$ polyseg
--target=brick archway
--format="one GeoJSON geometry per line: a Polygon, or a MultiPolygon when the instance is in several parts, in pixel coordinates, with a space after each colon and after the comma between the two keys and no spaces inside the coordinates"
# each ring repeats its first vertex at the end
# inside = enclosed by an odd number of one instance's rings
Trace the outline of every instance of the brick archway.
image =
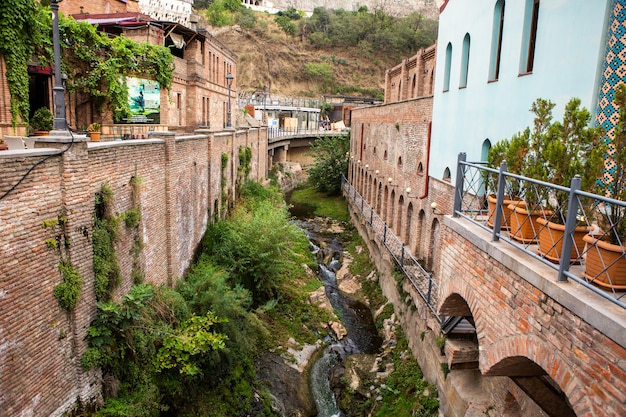
{"type": "Polygon", "coordinates": [[[572,417],[583,414],[589,408],[588,397],[579,393],[586,391],[580,381],[571,370],[559,351],[552,348],[544,341],[531,334],[517,334],[502,338],[492,334],[493,328],[488,326],[483,317],[474,289],[468,285],[466,281],[454,281],[446,280],[441,287],[441,302],[438,311],[441,316],[471,316],[476,330],[479,370],[483,376],[507,376],[541,407],[549,416],[572,417]]]}

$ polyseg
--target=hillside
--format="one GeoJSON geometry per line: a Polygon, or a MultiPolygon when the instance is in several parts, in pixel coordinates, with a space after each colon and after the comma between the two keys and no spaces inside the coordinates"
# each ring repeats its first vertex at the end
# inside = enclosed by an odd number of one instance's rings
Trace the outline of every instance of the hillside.
{"type": "Polygon", "coordinates": [[[324,94],[341,94],[359,96],[378,96],[382,97],[386,70],[398,64],[402,58],[381,53],[375,54],[356,47],[337,48],[329,47],[318,49],[300,35],[291,36],[282,31],[275,22],[272,14],[256,13],[258,24],[253,30],[244,30],[239,25],[220,27],[208,27],[211,33],[238,55],[237,73],[237,86],[240,96],[261,90],[266,86],[270,94],[307,97],[319,97],[324,94]],[[318,65],[323,68],[330,68],[332,75],[325,74],[311,75],[310,64],[318,65]]]}

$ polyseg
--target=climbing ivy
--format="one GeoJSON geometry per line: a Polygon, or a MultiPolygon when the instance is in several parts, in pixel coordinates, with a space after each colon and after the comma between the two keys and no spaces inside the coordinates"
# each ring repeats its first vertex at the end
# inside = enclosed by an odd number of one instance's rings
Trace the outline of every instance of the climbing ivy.
{"type": "Polygon", "coordinates": [[[42,41],[40,37],[41,31],[38,27],[40,8],[34,0],[0,0],[0,54],[4,57],[6,64],[6,77],[11,97],[11,107],[12,123],[15,128],[19,116],[24,120],[28,120],[29,114],[29,79],[27,69],[27,64],[31,59],[35,50],[35,44],[42,41]]]}
{"type": "Polygon", "coordinates": [[[107,183],[102,183],[100,191],[96,194],[95,203],[95,220],[92,241],[93,252],[94,272],[95,277],[94,282],[96,299],[100,301],[110,300],[112,292],[121,280],[121,273],[117,257],[114,246],[114,243],[119,234],[119,218],[113,215],[112,208],[113,192],[107,183]]]}
{"type": "MultiPolygon", "coordinates": [[[[69,91],[88,94],[98,106],[108,105],[116,119],[126,117],[130,112],[128,101],[128,90],[124,80],[124,76],[136,74],[155,79],[163,89],[170,89],[173,76],[173,56],[167,48],[142,42],[136,42],[123,36],[110,38],[85,21],[78,22],[72,18],[67,18],[59,14],[59,26],[62,55],[62,72],[68,75],[67,87],[69,91]]],[[[20,118],[25,122],[29,120],[29,88],[28,63],[35,61],[42,65],[53,65],[52,36],[52,19],[48,1],[41,4],[33,0],[0,0],[0,55],[4,56],[7,69],[6,75],[11,97],[12,122],[15,127],[20,118]]]]}

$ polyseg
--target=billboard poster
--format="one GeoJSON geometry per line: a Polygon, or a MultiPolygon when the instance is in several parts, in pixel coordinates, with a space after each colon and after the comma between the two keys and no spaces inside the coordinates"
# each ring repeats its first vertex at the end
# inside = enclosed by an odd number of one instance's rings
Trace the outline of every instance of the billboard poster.
{"type": "Polygon", "coordinates": [[[127,77],[128,97],[131,113],[130,119],[124,120],[129,123],[141,123],[160,124],[160,88],[159,83],[153,80],[144,79],[131,77],[127,77]]]}

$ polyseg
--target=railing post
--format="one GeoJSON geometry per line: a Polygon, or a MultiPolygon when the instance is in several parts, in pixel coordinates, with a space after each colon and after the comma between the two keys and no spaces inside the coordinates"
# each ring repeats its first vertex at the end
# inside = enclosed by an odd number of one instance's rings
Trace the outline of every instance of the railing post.
{"type": "Polygon", "coordinates": [[[466,153],[462,152],[458,154],[457,167],[457,174],[455,188],[455,193],[453,213],[453,217],[458,217],[462,206],[463,194],[464,175],[465,167],[461,163],[466,161],[466,153]]]}
{"type": "Polygon", "coordinates": [[[502,221],[503,205],[505,189],[505,184],[506,182],[504,174],[507,170],[507,164],[504,160],[500,165],[499,169],[498,180],[498,186],[496,198],[496,205],[495,210],[493,214],[495,216],[493,229],[492,236],[492,241],[498,241],[500,232],[501,231],[502,221]]]}
{"type": "Polygon", "coordinates": [[[575,192],[581,189],[581,177],[577,175],[571,180],[570,187],[570,191],[567,209],[565,225],[565,230],[562,245],[561,259],[559,265],[558,281],[567,281],[567,276],[564,274],[569,270],[571,262],[571,253],[573,245],[573,236],[576,226],[578,210],[578,200],[575,192]]]}
{"type": "Polygon", "coordinates": [[[384,245],[386,243],[387,227],[386,223],[384,223],[384,228],[383,241],[384,245]]]}
{"type": "Polygon", "coordinates": [[[370,207],[370,226],[374,225],[373,224],[373,207],[370,207]]]}
{"type": "Polygon", "coordinates": [[[361,195],[361,212],[363,215],[364,209],[364,199],[361,195]]]}
{"type": "Polygon", "coordinates": [[[402,246],[401,255],[401,266],[403,270],[404,268],[404,264],[405,250],[405,246],[403,242],[402,246]]]}

